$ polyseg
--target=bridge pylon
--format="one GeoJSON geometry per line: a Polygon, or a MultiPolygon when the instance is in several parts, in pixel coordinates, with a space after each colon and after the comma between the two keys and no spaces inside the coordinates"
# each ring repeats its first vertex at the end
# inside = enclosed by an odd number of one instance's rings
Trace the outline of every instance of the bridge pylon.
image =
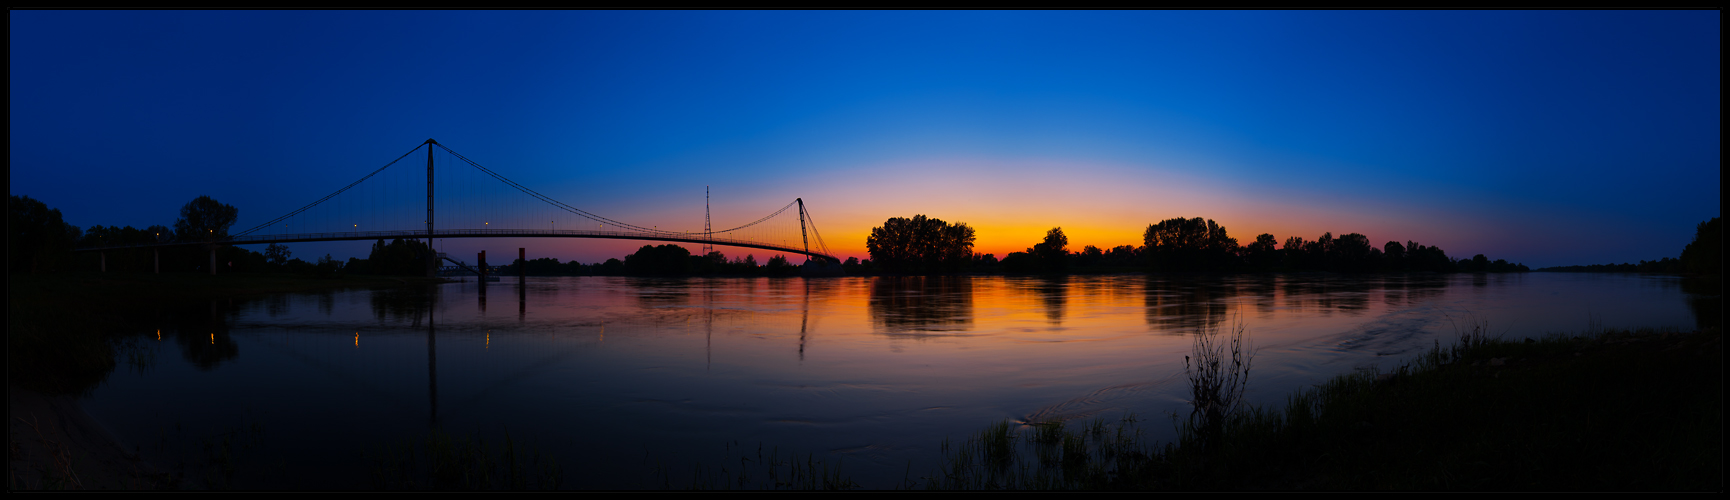
{"type": "Polygon", "coordinates": [[[434,150],[433,146],[438,145],[434,139],[428,138],[424,143],[428,150],[427,155],[427,213],[426,217],[427,231],[427,243],[428,253],[426,261],[426,277],[431,278],[437,277],[438,263],[433,239],[434,233],[434,150]]]}

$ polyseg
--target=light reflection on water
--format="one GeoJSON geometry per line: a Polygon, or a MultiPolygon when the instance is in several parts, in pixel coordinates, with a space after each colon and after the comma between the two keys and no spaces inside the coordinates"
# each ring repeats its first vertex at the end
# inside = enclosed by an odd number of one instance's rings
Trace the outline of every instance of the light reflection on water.
{"type": "Polygon", "coordinates": [[[505,432],[558,458],[572,488],[647,488],[654,463],[677,471],[726,462],[723,445],[732,442],[841,459],[852,476],[869,487],[893,487],[911,466],[913,479],[934,468],[942,439],[965,437],[993,421],[1110,418],[1133,411],[1156,440],[1171,438],[1165,413],[1185,411],[1182,363],[1194,331],[1244,322],[1257,353],[1247,395],[1254,404],[1279,404],[1290,392],[1365,365],[1390,366],[1452,339],[1455,327],[1480,318],[1510,338],[1583,331],[1593,319],[1608,327],[1692,327],[1696,322],[1677,279],[1657,276],[1532,273],[1513,275],[1253,275],[1222,277],[1075,276],[1069,277],[920,277],[781,279],[530,278],[527,282],[455,283],[432,287],[272,296],[250,302],[189,306],[176,324],[140,326],[172,332],[150,367],[116,371],[85,405],[118,436],[165,466],[200,460],[196,446],[175,446],[239,428],[263,428],[258,446],[242,455],[241,487],[368,487],[369,450],[438,428],[501,443],[505,432]]]}

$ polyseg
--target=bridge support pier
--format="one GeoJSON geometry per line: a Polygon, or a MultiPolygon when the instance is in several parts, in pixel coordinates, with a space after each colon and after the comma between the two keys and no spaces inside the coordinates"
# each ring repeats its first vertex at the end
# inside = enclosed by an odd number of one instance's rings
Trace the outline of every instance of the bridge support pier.
{"type": "Polygon", "coordinates": [[[518,267],[519,275],[519,285],[523,284],[526,279],[526,248],[519,247],[518,267]]]}
{"type": "Polygon", "coordinates": [[[159,249],[153,249],[153,272],[156,274],[160,274],[160,262],[159,249]]]}
{"type": "Polygon", "coordinates": [[[100,260],[99,268],[101,272],[106,272],[106,261],[105,257],[106,253],[104,252],[99,252],[100,260]]]}
{"type": "Polygon", "coordinates": [[[210,274],[214,276],[217,274],[217,267],[216,248],[213,244],[210,249],[209,254],[209,264],[210,274]]]}

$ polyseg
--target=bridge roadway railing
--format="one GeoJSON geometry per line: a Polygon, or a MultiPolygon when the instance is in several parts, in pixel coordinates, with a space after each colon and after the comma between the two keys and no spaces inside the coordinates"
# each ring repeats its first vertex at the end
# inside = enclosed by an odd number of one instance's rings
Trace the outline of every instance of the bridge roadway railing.
{"type": "Polygon", "coordinates": [[[701,233],[583,230],[482,229],[442,229],[429,232],[425,230],[366,231],[251,235],[239,236],[217,241],[121,245],[81,248],[73,251],[78,252],[173,246],[254,244],[406,238],[413,239],[432,237],[438,238],[457,237],[564,237],[647,240],[710,244],[781,251],[835,259],[831,256],[807,252],[801,249],[741,239],[706,237],[701,233]]]}

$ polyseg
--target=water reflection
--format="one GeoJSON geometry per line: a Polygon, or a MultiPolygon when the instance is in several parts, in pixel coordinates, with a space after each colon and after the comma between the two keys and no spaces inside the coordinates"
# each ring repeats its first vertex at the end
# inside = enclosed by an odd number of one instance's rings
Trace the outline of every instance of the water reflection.
{"type": "Polygon", "coordinates": [[[1680,279],[1680,287],[1686,296],[1689,308],[1696,318],[1697,327],[1702,329],[1722,326],[1723,297],[1721,278],[1716,276],[1696,276],[1680,279]]]}
{"type": "Polygon", "coordinates": [[[1284,307],[1302,310],[1314,310],[1326,315],[1337,311],[1352,315],[1367,309],[1370,292],[1376,289],[1381,283],[1379,276],[1358,277],[1327,275],[1296,275],[1283,279],[1281,289],[1284,295],[1284,307]]]}
{"type": "Polygon", "coordinates": [[[908,277],[879,277],[870,279],[869,312],[877,331],[902,335],[925,336],[953,334],[969,330],[974,322],[972,278],[963,276],[945,276],[925,277],[912,276],[908,277]]]}
{"type": "Polygon", "coordinates": [[[1238,291],[1234,283],[1218,277],[1193,277],[1175,278],[1151,276],[1144,281],[1144,296],[1146,311],[1146,323],[1155,330],[1164,330],[1174,332],[1187,332],[1195,329],[1216,327],[1225,320],[1229,310],[1227,300],[1237,295],[1238,291]]]}
{"type": "Polygon", "coordinates": [[[1255,307],[1257,312],[1263,314],[1271,313],[1278,307],[1276,297],[1278,276],[1271,274],[1260,274],[1244,277],[1240,282],[1238,288],[1240,293],[1249,299],[1249,303],[1255,307]]]}
{"type": "Polygon", "coordinates": [[[199,370],[211,371],[224,362],[238,358],[240,348],[230,334],[230,325],[228,319],[232,313],[238,310],[237,303],[230,300],[211,300],[206,307],[191,306],[181,307],[173,316],[176,324],[171,329],[175,332],[174,340],[180,347],[184,358],[199,370]]]}
{"type": "Polygon", "coordinates": [[[1035,288],[1043,304],[1047,322],[1053,326],[1061,326],[1064,314],[1064,308],[1069,292],[1068,288],[1069,276],[1047,276],[1039,279],[1035,288]]]}
{"type": "Polygon", "coordinates": [[[398,323],[409,322],[414,327],[420,327],[423,316],[430,318],[432,306],[439,298],[441,287],[435,286],[412,286],[399,288],[374,290],[369,295],[370,303],[375,319],[382,323],[389,321],[398,323]]]}
{"type": "Polygon", "coordinates": [[[690,279],[678,278],[634,278],[626,281],[632,285],[636,292],[635,297],[641,308],[654,308],[677,307],[689,304],[690,300],[690,287],[699,285],[699,281],[690,279]]]}

